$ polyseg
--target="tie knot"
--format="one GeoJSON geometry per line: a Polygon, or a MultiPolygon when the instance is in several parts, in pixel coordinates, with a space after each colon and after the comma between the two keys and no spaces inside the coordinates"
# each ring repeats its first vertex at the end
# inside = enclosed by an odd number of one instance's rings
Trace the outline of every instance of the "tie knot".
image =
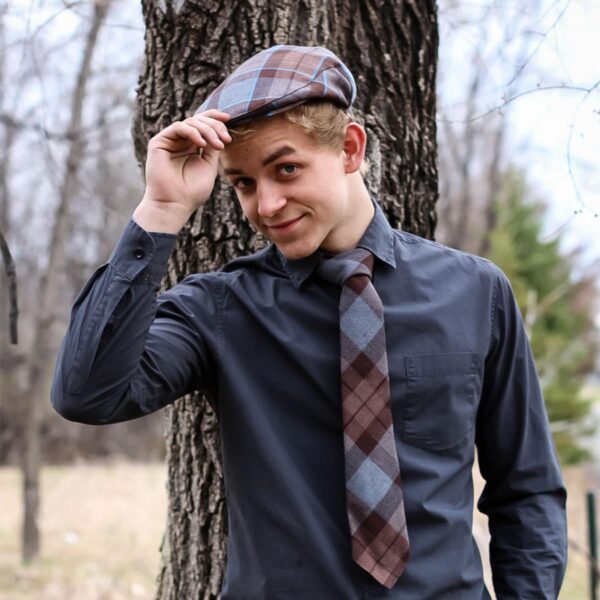
{"type": "Polygon", "coordinates": [[[361,248],[354,249],[323,260],[318,269],[318,274],[326,280],[336,284],[342,287],[348,278],[359,275],[370,277],[371,279],[374,260],[373,254],[368,250],[361,248]]]}

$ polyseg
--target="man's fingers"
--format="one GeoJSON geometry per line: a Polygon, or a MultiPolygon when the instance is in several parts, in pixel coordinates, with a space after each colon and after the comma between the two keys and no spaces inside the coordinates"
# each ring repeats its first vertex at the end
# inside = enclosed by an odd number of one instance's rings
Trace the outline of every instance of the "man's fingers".
{"type": "MultiPolygon", "coordinates": [[[[185,122],[175,122],[155,136],[153,140],[155,147],[172,152],[181,152],[191,145],[197,148],[205,148],[208,144],[218,150],[224,149],[224,144],[219,135],[209,124],[202,122],[185,122]]],[[[227,134],[224,138],[226,142],[230,141],[227,134]]]]}
{"type": "Polygon", "coordinates": [[[212,124],[197,120],[193,120],[188,123],[191,127],[195,128],[208,143],[216,149],[221,150],[225,147],[225,142],[230,140],[226,138],[222,139],[219,133],[212,124]]]}
{"type": "Polygon", "coordinates": [[[151,140],[151,144],[157,149],[164,150],[175,154],[188,152],[193,149],[202,149],[213,148],[218,151],[224,150],[225,145],[231,141],[231,137],[224,122],[231,118],[228,114],[214,109],[187,118],[183,121],[176,121],[160,132],[151,140]]]}
{"type": "MultiPolygon", "coordinates": [[[[219,139],[225,143],[231,142],[231,137],[225,124],[221,121],[205,113],[201,113],[183,121],[195,127],[202,128],[205,126],[209,126],[217,135],[219,139]]],[[[217,113],[222,115],[226,113],[217,113]]]]}
{"type": "Polygon", "coordinates": [[[207,162],[212,165],[218,162],[220,151],[213,148],[213,147],[208,146],[201,150],[199,158],[202,160],[207,162]]]}
{"type": "Polygon", "coordinates": [[[229,114],[215,109],[210,109],[204,112],[195,114],[190,118],[199,117],[197,118],[204,117],[209,117],[224,122],[228,121],[231,118],[229,114]]]}
{"type": "Polygon", "coordinates": [[[184,122],[176,121],[155,135],[153,139],[157,140],[164,139],[172,141],[189,140],[190,138],[199,139],[195,128],[184,122]]]}

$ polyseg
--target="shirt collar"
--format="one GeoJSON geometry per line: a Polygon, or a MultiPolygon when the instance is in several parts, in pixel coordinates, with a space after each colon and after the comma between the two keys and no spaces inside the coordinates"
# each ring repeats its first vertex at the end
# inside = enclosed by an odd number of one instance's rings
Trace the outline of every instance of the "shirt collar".
{"type": "MultiPolygon", "coordinates": [[[[370,251],[378,259],[394,268],[396,264],[394,252],[394,237],[393,230],[377,202],[373,200],[375,214],[367,229],[357,245],[370,251]]],[[[295,260],[287,259],[275,246],[275,251],[281,264],[295,287],[299,288],[302,284],[314,271],[318,265],[323,254],[320,249],[309,256],[295,260]]]]}

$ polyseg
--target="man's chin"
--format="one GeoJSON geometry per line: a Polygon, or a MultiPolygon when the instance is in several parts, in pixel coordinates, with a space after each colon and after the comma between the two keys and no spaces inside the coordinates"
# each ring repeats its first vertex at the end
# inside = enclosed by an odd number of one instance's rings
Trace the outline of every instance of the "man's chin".
{"type": "Polygon", "coordinates": [[[313,254],[318,249],[309,244],[281,244],[274,241],[273,242],[284,257],[289,260],[299,260],[307,257],[313,254]]]}

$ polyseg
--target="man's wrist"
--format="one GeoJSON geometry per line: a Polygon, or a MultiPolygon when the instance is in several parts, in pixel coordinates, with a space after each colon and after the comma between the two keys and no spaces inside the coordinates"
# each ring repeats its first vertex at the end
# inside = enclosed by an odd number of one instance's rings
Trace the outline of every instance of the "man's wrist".
{"type": "Polygon", "coordinates": [[[144,197],[133,213],[132,218],[141,228],[150,233],[164,233],[177,234],[189,219],[193,211],[181,205],[177,206],[173,203],[159,202],[152,201],[144,197]]]}

